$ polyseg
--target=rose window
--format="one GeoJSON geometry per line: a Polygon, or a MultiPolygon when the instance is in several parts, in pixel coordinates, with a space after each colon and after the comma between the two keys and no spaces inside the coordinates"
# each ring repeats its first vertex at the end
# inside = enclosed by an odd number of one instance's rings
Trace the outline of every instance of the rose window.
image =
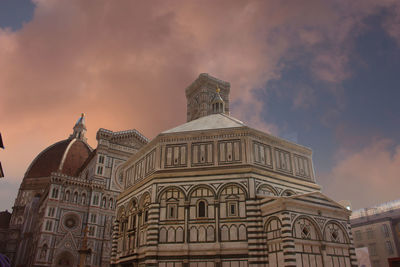
{"type": "Polygon", "coordinates": [[[67,216],[64,220],[64,224],[67,229],[71,229],[75,228],[78,224],[78,219],[77,217],[72,215],[73,216],[67,216]]]}

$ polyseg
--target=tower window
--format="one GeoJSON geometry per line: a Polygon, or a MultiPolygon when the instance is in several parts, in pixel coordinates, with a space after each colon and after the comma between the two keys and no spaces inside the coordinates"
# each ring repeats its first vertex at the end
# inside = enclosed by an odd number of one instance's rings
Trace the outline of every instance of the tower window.
{"type": "Polygon", "coordinates": [[[55,212],[55,208],[53,207],[49,207],[48,212],[48,214],[46,214],[50,217],[53,217],[55,212]]]}
{"type": "Polygon", "coordinates": [[[74,203],[78,203],[78,194],[79,193],[75,192],[73,197],[73,201],[74,203]]]}
{"type": "Polygon", "coordinates": [[[70,200],[70,193],[68,190],[65,194],[65,200],[68,201],[70,200]]]}
{"type": "Polygon", "coordinates": [[[106,208],[106,199],[107,198],[103,197],[101,206],[105,208],[106,208]]]}
{"type": "Polygon", "coordinates": [[[90,226],[88,232],[89,236],[94,236],[95,232],[95,227],[94,226],[90,226]]]}
{"type": "Polygon", "coordinates": [[[103,173],[103,166],[98,166],[97,169],[97,174],[102,175],[103,173]]]}
{"type": "Polygon", "coordinates": [[[389,237],[389,230],[387,224],[383,224],[382,226],[382,230],[384,237],[389,237]]]}
{"type": "Polygon", "coordinates": [[[93,203],[91,204],[95,205],[98,205],[99,203],[99,196],[98,195],[94,195],[93,199],[93,203]]]}
{"type": "Polygon", "coordinates": [[[95,214],[91,214],[91,223],[96,223],[97,219],[97,215],[95,214]]]}
{"type": "Polygon", "coordinates": [[[99,155],[98,159],[98,163],[103,164],[104,164],[104,156],[103,155],[99,155]]]}
{"type": "Polygon", "coordinates": [[[44,244],[41,250],[40,257],[40,259],[45,259],[46,257],[47,252],[48,248],[47,244],[44,244]]]}
{"type": "Polygon", "coordinates": [[[58,189],[57,188],[53,188],[52,193],[52,198],[58,198],[58,189]]]}
{"type": "Polygon", "coordinates": [[[113,200],[114,199],[110,198],[109,203],[109,208],[112,209],[113,207],[113,200]]]}
{"type": "Polygon", "coordinates": [[[47,231],[51,231],[52,230],[53,222],[51,221],[46,221],[45,230],[47,231]]]}

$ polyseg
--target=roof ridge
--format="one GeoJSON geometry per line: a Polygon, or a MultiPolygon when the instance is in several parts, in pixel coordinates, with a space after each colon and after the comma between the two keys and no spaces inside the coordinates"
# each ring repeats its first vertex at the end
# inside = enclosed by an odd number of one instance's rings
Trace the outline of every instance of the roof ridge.
{"type": "Polygon", "coordinates": [[[248,126],[245,124],[241,121],[240,120],[230,116],[231,115],[228,115],[224,113],[219,113],[219,114],[224,116],[229,119],[240,124],[244,126],[248,126]]]}

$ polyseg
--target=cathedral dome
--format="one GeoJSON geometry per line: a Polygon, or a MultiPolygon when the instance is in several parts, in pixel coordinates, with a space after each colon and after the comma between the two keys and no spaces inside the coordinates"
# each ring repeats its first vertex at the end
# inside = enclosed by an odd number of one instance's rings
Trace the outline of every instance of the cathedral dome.
{"type": "Polygon", "coordinates": [[[92,148],[87,144],[85,134],[86,130],[84,114],[83,112],[73,128],[73,132],[68,139],[55,143],[44,150],[36,157],[29,167],[25,174],[25,178],[30,178],[49,177],[52,172],[59,172],[71,176],[75,176],[87,159],[92,151],[92,148]]]}
{"type": "Polygon", "coordinates": [[[74,176],[89,156],[92,150],[88,144],[82,140],[74,138],[58,142],[50,146],[41,152],[33,161],[25,174],[25,178],[49,177],[52,172],[57,172],[57,171],[70,176],[74,176]]]}

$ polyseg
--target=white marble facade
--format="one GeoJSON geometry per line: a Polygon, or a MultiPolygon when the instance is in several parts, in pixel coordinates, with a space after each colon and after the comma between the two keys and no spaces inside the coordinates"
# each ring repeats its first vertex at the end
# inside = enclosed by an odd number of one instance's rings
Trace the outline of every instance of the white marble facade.
{"type": "Polygon", "coordinates": [[[115,219],[115,207],[117,197],[123,186],[121,177],[115,175],[118,169],[130,156],[138,151],[148,140],[135,130],[117,132],[101,129],[97,132],[98,145],[95,150],[91,149],[87,143],[83,132],[75,131],[78,125],[75,125],[73,135],[64,142],[70,142],[65,150],[54,149],[60,142],[46,149],[36,158],[28,169],[22,183],[15,203],[9,230],[15,233],[10,241],[19,244],[11,252],[13,266],[77,266],[79,262],[79,251],[82,247],[82,240],[86,234],[88,248],[92,251],[85,259],[85,266],[110,266],[112,226],[115,219]],[[31,168],[36,168],[37,162],[42,160],[42,164],[37,171],[42,174],[44,169],[51,165],[50,161],[57,157],[59,153],[63,154],[63,161],[70,161],[64,164],[77,168],[70,171],[77,175],[66,175],[61,167],[53,170],[49,176],[30,176],[31,168]],[[69,149],[73,142],[81,142],[81,145],[90,149],[83,160],[83,165],[76,165],[76,159],[83,156],[82,151],[69,149]]]}
{"type": "Polygon", "coordinates": [[[229,98],[230,84],[201,73],[197,80],[186,89],[188,101],[188,122],[160,134],[122,165],[117,174],[123,178],[124,188],[117,201],[112,250],[112,264],[119,266],[154,266],[167,267],[190,266],[221,266],[225,267],[268,266],[357,266],[348,219],[350,212],[334,201],[323,195],[315,181],[312,163],[312,150],[249,127],[240,121],[229,116],[229,109],[217,114],[210,109],[193,117],[193,100],[197,92],[210,102],[216,94],[208,89],[219,87],[224,94],[223,98],[229,98]]]}

